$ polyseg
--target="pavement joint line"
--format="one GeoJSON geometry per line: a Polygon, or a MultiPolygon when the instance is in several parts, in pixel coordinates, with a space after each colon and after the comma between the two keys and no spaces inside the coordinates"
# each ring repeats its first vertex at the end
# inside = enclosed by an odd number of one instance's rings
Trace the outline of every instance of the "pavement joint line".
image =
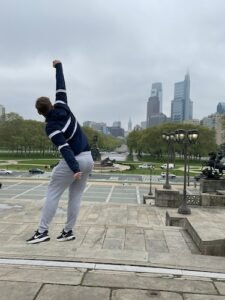
{"type": "Polygon", "coordinates": [[[24,192],[17,195],[11,198],[10,199],[10,200],[15,199],[35,189],[36,189],[41,186],[45,184],[43,183],[39,184],[39,185],[25,191],[24,192]]]}
{"type": "Polygon", "coordinates": [[[11,185],[10,185],[5,188],[3,186],[3,190],[7,190],[15,186],[17,186],[21,184],[22,184],[22,182],[18,182],[18,183],[11,185]]]}
{"type": "Polygon", "coordinates": [[[110,192],[109,193],[105,202],[108,203],[109,202],[112,195],[113,191],[115,187],[114,184],[111,188],[110,192]]]}
{"type": "Polygon", "coordinates": [[[138,185],[136,185],[136,190],[137,200],[138,204],[141,204],[140,197],[140,193],[138,185]]]}
{"type": "Polygon", "coordinates": [[[145,273],[152,273],[181,276],[191,276],[208,278],[215,279],[225,279],[225,273],[220,273],[204,271],[200,271],[188,270],[168,268],[152,267],[125,265],[93,263],[71,262],[56,261],[48,260],[43,260],[9,259],[0,259],[0,265],[25,265],[32,266],[53,267],[57,267],[78,268],[82,268],[94,270],[122,271],[128,272],[145,273]]]}
{"type": "Polygon", "coordinates": [[[92,183],[88,183],[85,189],[84,188],[84,193],[86,193],[92,185],[92,183]]]}

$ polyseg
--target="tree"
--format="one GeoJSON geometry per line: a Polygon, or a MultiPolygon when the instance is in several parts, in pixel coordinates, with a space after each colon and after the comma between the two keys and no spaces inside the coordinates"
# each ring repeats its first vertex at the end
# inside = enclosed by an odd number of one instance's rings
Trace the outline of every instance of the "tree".
{"type": "MultiPolygon", "coordinates": [[[[32,151],[40,152],[43,156],[46,153],[55,152],[56,148],[52,144],[44,132],[44,123],[32,120],[23,120],[23,118],[18,115],[14,113],[9,113],[6,121],[0,123],[0,147],[4,148],[17,153],[22,153],[29,156],[32,151]]],[[[114,150],[117,146],[121,144],[121,140],[119,140],[111,136],[107,136],[100,133],[90,128],[84,127],[84,130],[87,135],[90,145],[92,145],[94,136],[97,135],[98,139],[98,146],[100,149],[109,150],[109,151],[114,150]]]]}
{"type": "Polygon", "coordinates": [[[121,144],[121,140],[109,135],[105,135],[89,127],[83,127],[83,129],[88,138],[88,140],[91,147],[93,145],[94,137],[97,136],[97,142],[98,148],[103,149],[101,150],[111,151],[113,150],[121,144]]]}
{"type": "Polygon", "coordinates": [[[143,135],[143,130],[137,129],[135,129],[128,135],[127,140],[127,145],[129,149],[130,155],[132,155],[133,151],[137,152],[139,156],[141,154],[143,147],[141,143],[142,133],[143,135]]]}
{"type": "Polygon", "coordinates": [[[36,121],[30,120],[24,120],[20,118],[15,118],[4,122],[0,124],[0,135],[1,147],[12,151],[18,153],[23,153],[29,155],[33,151],[41,150],[43,154],[45,149],[50,149],[50,145],[51,143],[49,139],[45,136],[43,128],[44,127],[44,123],[36,121]]]}
{"type": "Polygon", "coordinates": [[[5,114],[5,121],[22,120],[23,120],[23,117],[18,114],[14,112],[10,112],[12,113],[5,114]]]}
{"type": "MultiPolygon", "coordinates": [[[[217,147],[215,140],[215,132],[203,126],[199,125],[185,124],[170,123],[159,126],[153,127],[143,130],[133,130],[129,135],[127,139],[127,143],[130,153],[134,150],[139,153],[144,152],[160,158],[163,152],[166,156],[168,151],[167,144],[162,138],[162,132],[175,132],[175,130],[182,129],[186,130],[197,129],[199,132],[199,137],[196,145],[192,145],[192,147],[189,147],[189,153],[191,157],[196,159],[205,156],[207,156],[209,152],[216,151],[217,147]]],[[[174,143],[173,148],[173,153],[171,153],[171,157],[175,156],[176,152],[181,158],[183,155],[183,146],[177,143],[174,143]]]]}

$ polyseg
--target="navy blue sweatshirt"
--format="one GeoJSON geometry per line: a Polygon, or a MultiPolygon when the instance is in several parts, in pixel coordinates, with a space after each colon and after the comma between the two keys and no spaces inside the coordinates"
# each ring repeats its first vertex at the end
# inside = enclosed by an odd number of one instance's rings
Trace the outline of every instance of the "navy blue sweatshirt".
{"type": "Polygon", "coordinates": [[[80,126],[72,112],[67,104],[67,98],[65,82],[63,72],[62,65],[63,64],[59,63],[55,65],[56,71],[56,99],[52,110],[47,114],[46,119],[46,128],[45,128],[47,136],[48,136],[61,153],[63,157],[72,171],[76,173],[80,171],[79,165],[75,157],[77,155],[85,151],[89,151],[90,149],[86,135],[83,132],[80,126]]]}

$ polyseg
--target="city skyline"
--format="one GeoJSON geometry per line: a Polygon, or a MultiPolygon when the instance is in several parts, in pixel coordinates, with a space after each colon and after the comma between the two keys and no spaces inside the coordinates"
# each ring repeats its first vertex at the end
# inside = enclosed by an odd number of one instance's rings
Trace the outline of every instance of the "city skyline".
{"type": "MultiPolygon", "coordinates": [[[[163,83],[161,82],[154,82],[149,84],[149,86],[151,86],[150,92],[150,96],[148,99],[151,97],[154,97],[154,93],[157,93],[157,95],[159,98],[159,112],[165,114],[167,118],[171,118],[172,109],[168,110],[168,114],[167,115],[164,111],[163,102],[163,83]],[[160,94],[158,91],[156,92],[157,88],[159,89],[159,85],[160,87],[160,94]]],[[[127,115],[127,119],[123,118],[124,119],[119,119],[117,120],[121,123],[121,127],[127,130],[128,126],[129,119],[135,119],[135,115],[131,115],[133,116],[131,117],[127,115]]],[[[179,90],[180,86],[179,85],[183,84],[184,81],[180,81],[173,83],[174,87],[173,93],[174,97],[170,100],[170,105],[171,105],[174,99],[176,91],[176,89],[179,90]]],[[[104,115],[101,120],[92,119],[91,121],[98,123],[104,122],[113,126],[113,122],[115,122],[116,121],[112,119],[108,122],[104,119],[104,115]]],[[[202,117],[200,118],[195,118],[200,120],[210,115],[215,113],[217,108],[215,104],[214,111],[209,111],[207,115],[202,115],[202,117]]],[[[144,121],[146,120],[146,110],[145,113],[140,121],[136,123],[132,121],[132,122],[134,126],[139,125],[144,121]]],[[[26,119],[29,119],[29,117],[25,117],[27,116],[22,113],[17,111],[11,111],[9,112],[13,112],[17,113],[26,119]]],[[[39,118],[41,117],[37,116],[34,115],[31,119],[42,121],[44,120],[39,118]]],[[[143,106],[147,107],[146,106],[146,99],[143,99],[143,106]]],[[[3,104],[0,105],[3,106],[7,111],[7,107],[3,104]]],[[[185,77],[186,79],[187,74],[190,78],[189,70],[185,77]]],[[[88,120],[83,120],[79,122],[81,123],[85,122],[88,120]]],[[[223,101],[219,101],[216,103],[223,103],[223,101]]],[[[192,104],[193,106],[193,100],[192,102],[191,100],[192,104]]],[[[9,111],[5,112],[8,113],[9,111]]],[[[166,102],[165,99],[164,102],[166,102]]],[[[190,94],[190,89],[189,92],[190,94]]]]}
{"type": "MultiPolygon", "coordinates": [[[[147,102],[147,111],[146,109],[147,116],[146,121],[141,121],[133,126],[140,126],[144,129],[159,125],[168,122],[181,122],[191,120],[193,120],[193,102],[190,97],[190,75],[188,70],[183,81],[179,81],[174,83],[174,97],[171,101],[171,110],[169,115],[165,115],[162,110],[163,96],[163,87],[161,82],[153,82],[151,86],[150,95],[147,102]],[[145,124],[143,127],[143,122],[145,124]]],[[[121,128],[127,132],[130,132],[132,129],[132,121],[130,116],[126,125],[122,125],[121,120],[113,121],[111,125],[106,122],[102,122],[97,120],[85,120],[81,125],[90,127],[96,130],[98,130],[108,135],[110,128],[121,128]]],[[[216,109],[216,113],[221,114],[225,112],[225,102],[218,102],[216,109]]],[[[5,107],[0,104],[0,120],[4,118],[4,114],[7,113],[5,107]]],[[[206,122],[204,120],[212,119],[214,112],[212,112],[198,121],[206,122]]]]}
{"type": "MultiPolygon", "coordinates": [[[[160,94],[159,99],[160,99],[159,104],[159,112],[161,112],[167,116],[167,118],[170,118],[171,116],[172,109],[168,110],[168,114],[165,113],[162,104],[163,101],[162,94],[160,94]]],[[[153,95],[155,88],[155,84],[160,84],[162,90],[163,83],[161,82],[153,82],[153,83],[149,85],[151,86],[150,93],[150,97],[148,97],[148,99],[153,96],[153,95]]],[[[122,127],[125,128],[126,128],[130,118],[131,117],[127,115],[127,119],[123,118],[124,119],[118,119],[118,121],[122,123],[122,127]]],[[[97,122],[105,122],[108,124],[112,124],[112,126],[114,121],[112,118],[109,122],[105,121],[104,116],[102,117],[104,118],[99,121],[100,120],[93,119],[90,121],[97,122]]],[[[202,115],[202,117],[200,118],[195,118],[200,120],[216,112],[216,105],[214,108],[214,111],[209,111],[207,115],[202,115]]],[[[145,110],[145,115],[143,115],[143,117],[138,123],[133,122],[133,124],[135,123],[135,125],[140,125],[141,123],[142,122],[146,120],[146,112],[145,110]]],[[[9,111],[12,112],[13,112],[17,113],[26,119],[29,119],[29,117],[18,111],[9,111]]],[[[39,118],[41,117],[37,116],[34,115],[31,119],[42,121],[44,120],[39,118]]],[[[147,107],[146,106],[146,99],[143,99],[143,106],[147,107]],[[145,100],[145,104],[144,102],[145,100]]],[[[181,82],[175,82],[174,85],[183,83],[183,81],[179,81],[181,82]]],[[[1,103],[0,105],[5,107],[6,109],[7,111],[7,105],[5,106],[5,105],[1,103]]],[[[85,122],[88,120],[83,119],[81,123],[85,122]]],[[[132,115],[131,119],[135,119],[134,115],[132,115]]],[[[170,99],[170,104],[172,103],[174,99],[172,99],[171,101],[170,99]]],[[[219,101],[216,103],[223,103],[223,101],[219,101]]],[[[174,88],[173,94],[175,93],[175,89],[177,88],[174,88]]],[[[10,113],[9,112],[8,110],[6,113],[10,113]]]]}

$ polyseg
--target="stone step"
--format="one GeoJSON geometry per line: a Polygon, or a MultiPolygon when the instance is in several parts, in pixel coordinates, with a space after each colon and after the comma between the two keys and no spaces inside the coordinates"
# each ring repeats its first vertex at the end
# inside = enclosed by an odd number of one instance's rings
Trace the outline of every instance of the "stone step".
{"type": "Polygon", "coordinates": [[[193,209],[191,215],[181,215],[174,211],[166,211],[166,224],[169,226],[180,226],[187,230],[187,231],[193,240],[195,244],[203,255],[225,256],[225,226],[220,223],[218,218],[217,220],[215,215],[215,222],[211,222],[212,218],[203,220],[193,209]]]}

